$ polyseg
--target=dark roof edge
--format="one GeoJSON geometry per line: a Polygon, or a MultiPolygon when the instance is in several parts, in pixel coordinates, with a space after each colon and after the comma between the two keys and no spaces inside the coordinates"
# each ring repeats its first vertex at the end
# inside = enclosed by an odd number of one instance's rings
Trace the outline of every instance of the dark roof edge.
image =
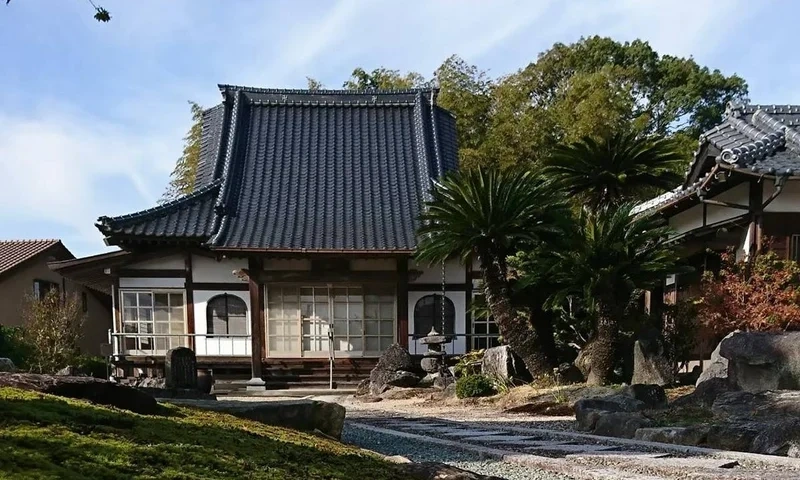
{"type": "Polygon", "coordinates": [[[266,248],[244,247],[214,247],[212,245],[211,250],[218,252],[267,253],[325,253],[348,254],[384,254],[388,255],[399,254],[410,254],[414,252],[414,249],[335,249],[313,248],[266,248]]]}
{"type": "Polygon", "coordinates": [[[439,91],[439,87],[422,87],[406,89],[366,89],[362,90],[342,89],[321,89],[317,90],[301,89],[261,88],[227,84],[218,84],[218,87],[223,95],[229,91],[239,91],[266,94],[304,94],[311,95],[315,94],[326,95],[336,94],[337,95],[353,95],[376,94],[412,94],[433,92],[436,97],[439,91]]]}
{"type": "Polygon", "coordinates": [[[154,207],[129,214],[114,217],[102,216],[98,218],[96,225],[99,230],[103,233],[111,232],[114,228],[114,224],[121,222],[127,223],[142,219],[146,219],[159,214],[166,213],[198,198],[214,190],[220,186],[220,180],[214,180],[209,184],[187,195],[154,207]]]}
{"type": "Polygon", "coordinates": [[[71,259],[66,261],[70,261],[75,258],[74,254],[63,244],[61,240],[57,240],[56,242],[33,255],[28,257],[8,268],[2,272],[0,272],[0,279],[8,276],[23,266],[47,253],[57,249],[59,249],[66,253],[71,259]]]}

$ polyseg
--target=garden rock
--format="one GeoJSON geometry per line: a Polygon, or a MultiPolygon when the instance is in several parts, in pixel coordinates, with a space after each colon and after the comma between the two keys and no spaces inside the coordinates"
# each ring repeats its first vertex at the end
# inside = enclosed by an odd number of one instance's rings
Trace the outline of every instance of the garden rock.
{"type": "Polygon", "coordinates": [[[720,355],[721,346],[724,341],[741,332],[737,330],[730,333],[723,338],[713,351],[710,358],[711,362],[709,366],[700,374],[695,384],[698,388],[703,383],[712,379],[719,378],[724,379],[728,379],[728,359],[720,355]]]}
{"type": "Polygon", "coordinates": [[[674,383],[674,377],[671,364],[665,356],[663,343],[660,338],[654,337],[652,338],[643,338],[634,342],[633,351],[633,375],[631,381],[632,384],[643,384],[668,385],[674,383]]]}
{"type": "Polygon", "coordinates": [[[793,444],[800,442],[800,419],[789,419],[789,420],[765,424],[759,428],[760,433],[753,440],[750,451],[754,453],[781,455],[787,455],[789,450],[793,444]]]}
{"type": "Polygon", "coordinates": [[[709,429],[705,444],[709,447],[724,450],[730,450],[748,452],[755,439],[760,432],[761,424],[750,422],[744,423],[728,423],[712,425],[709,429]]]}
{"type": "Polygon", "coordinates": [[[594,428],[593,433],[597,435],[625,438],[633,438],[637,430],[643,428],[650,427],[654,422],[650,419],[645,417],[640,413],[636,412],[632,413],[626,412],[609,412],[601,415],[597,420],[594,428]]]}
{"type": "Polygon", "coordinates": [[[491,378],[502,379],[516,379],[531,380],[530,372],[528,372],[522,359],[513,352],[509,346],[505,345],[487,349],[484,354],[481,365],[482,374],[491,378]]]}
{"type": "Polygon", "coordinates": [[[667,404],[667,398],[665,390],[661,386],[652,384],[633,384],[623,388],[620,394],[628,396],[641,401],[650,409],[655,409],[666,408],[667,404]]]}
{"type": "Polygon", "coordinates": [[[632,397],[621,395],[614,395],[605,397],[586,398],[576,401],[573,407],[575,414],[578,428],[582,430],[589,431],[594,429],[599,418],[610,413],[629,413],[638,412],[646,408],[645,403],[632,397]]]}
{"type": "Polygon", "coordinates": [[[12,360],[8,358],[0,358],[0,372],[14,372],[16,371],[16,367],[12,360]]]}
{"type": "Polygon", "coordinates": [[[0,387],[11,387],[59,396],[77,399],[87,400],[93,403],[114,407],[146,415],[152,415],[159,412],[158,402],[152,396],[133,388],[90,377],[78,377],[14,373],[0,373],[0,387]]]}
{"type": "Polygon", "coordinates": [[[132,387],[141,388],[164,389],[166,388],[166,380],[162,377],[139,377],[128,381],[127,385],[132,387]]]}
{"type": "Polygon", "coordinates": [[[440,375],[435,377],[433,381],[433,386],[438,389],[443,390],[447,389],[450,385],[455,385],[455,377],[448,375],[440,375]]]}
{"type": "Polygon", "coordinates": [[[584,410],[580,415],[576,414],[576,429],[584,431],[593,431],[595,428],[597,423],[601,416],[611,413],[606,411],[598,410],[584,410]]]}
{"type": "Polygon", "coordinates": [[[800,389],[800,332],[767,333],[763,332],[742,332],[723,340],[720,345],[720,355],[728,360],[728,378],[731,384],[742,390],[755,393],[773,390],[793,390],[800,389]]]}
{"type": "Polygon", "coordinates": [[[395,342],[381,356],[375,367],[370,373],[370,393],[375,396],[379,395],[390,386],[409,387],[416,386],[419,381],[419,377],[414,373],[415,367],[411,356],[407,350],[395,342]]]}
{"type": "Polygon", "coordinates": [[[800,458],[800,442],[791,442],[787,452],[787,456],[791,458],[800,458]]]}
{"type": "Polygon", "coordinates": [[[573,384],[585,382],[585,379],[579,368],[573,364],[567,363],[563,363],[554,369],[554,374],[557,381],[561,384],[573,384]]]}
{"type": "Polygon", "coordinates": [[[756,394],[740,391],[734,391],[719,395],[712,405],[711,410],[715,417],[727,420],[758,418],[800,418],[800,391],[788,391],[766,392],[756,394]]]}
{"type": "Polygon", "coordinates": [[[482,480],[503,480],[499,477],[482,475],[467,471],[456,467],[441,463],[435,462],[424,462],[420,463],[404,463],[401,468],[408,479],[419,480],[482,480]]]}
{"type": "Polygon", "coordinates": [[[701,445],[705,442],[710,429],[708,426],[693,426],[689,427],[669,427],[647,428],[641,428],[636,431],[634,438],[638,440],[691,446],[701,445]]]}
{"type": "Polygon", "coordinates": [[[370,380],[367,378],[361,381],[357,386],[355,395],[358,396],[364,396],[369,394],[370,392],[370,380]]]}
{"type": "Polygon", "coordinates": [[[710,408],[719,395],[736,390],[728,382],[727,378],[710,378],[697,386],[694,392],[683,396],[672,402],[672,405],[676,406],[695,405],[710,408]]]}

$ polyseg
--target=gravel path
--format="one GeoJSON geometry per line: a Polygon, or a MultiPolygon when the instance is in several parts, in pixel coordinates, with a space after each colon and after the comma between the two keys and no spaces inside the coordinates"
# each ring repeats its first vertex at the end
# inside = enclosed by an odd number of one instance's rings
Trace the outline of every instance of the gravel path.
{"type": "Polygon", "coordinates": [[[425,462],[429,461],[445,463],[460,468],[484,475],[491,475],[510,480],[572,480],[572,477],[548,472],[521,465],[488,458],[481,458],[481,455],[467,451],[419,442],[411,442],[397,436],[378,433],[364,429],[355,427],[346,423],[343,432],[342,441],[356,445],[387,455],[400,455],[416,462],[425,462]]]}

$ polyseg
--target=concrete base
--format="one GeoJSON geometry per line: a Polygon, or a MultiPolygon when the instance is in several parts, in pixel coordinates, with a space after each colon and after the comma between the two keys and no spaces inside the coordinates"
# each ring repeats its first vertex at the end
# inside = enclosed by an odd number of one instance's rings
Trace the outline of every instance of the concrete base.
{"type": "Polygon", "coordinates": [[[262,392],[266,390],[266,384],[264,380],[260,378],[256,378],[254,377],[249,380],[246,384],[246,392],[262,392]]]}

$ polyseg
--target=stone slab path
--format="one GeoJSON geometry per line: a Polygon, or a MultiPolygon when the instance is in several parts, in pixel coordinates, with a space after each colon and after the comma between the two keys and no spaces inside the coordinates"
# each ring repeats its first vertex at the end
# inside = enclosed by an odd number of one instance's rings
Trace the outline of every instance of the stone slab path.
{"type": "Polygon", "coordinates": [[[574,432],[512,426],[500,423],[461,421],[455,419],[399,416],[395,413],[380,414],[374,411],[368,413],[349,410],[347,422],[350,427],[401,437],[404,441],[427,442],[435,449],[437,445],[474,452],[477,458],[492,458],[527,466],[532,470],[553,472],[577,479],[603,480],[608,479],[648,480],[663,479],[686,479],[731,480],[760,479],[779,480],[800,479],[800,459],[721,451],[708,449],[602,437],[574,432]]]}

